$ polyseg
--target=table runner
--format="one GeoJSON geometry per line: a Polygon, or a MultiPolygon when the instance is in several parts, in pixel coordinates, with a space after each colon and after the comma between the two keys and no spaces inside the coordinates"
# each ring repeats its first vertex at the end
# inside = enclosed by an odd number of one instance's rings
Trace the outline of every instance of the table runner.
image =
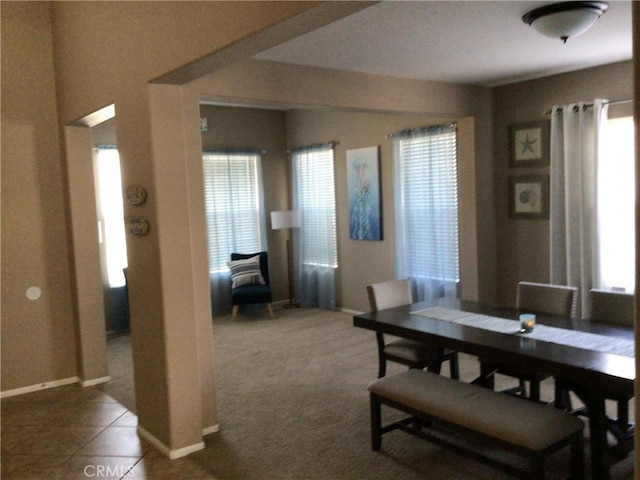
{"type": "Polygon", "coordinates": [[[436,319],[507,334],[512,334],[537,340],[607,353],[630,357],[635,357],[635,342],[631,340],[572,330],[536,324],[534,331],[530,333],[519,333],[520,326],[518,321],[506,319],[441,307],[432,307],[426,309],[410,312],[410,314],[436,319]]]}

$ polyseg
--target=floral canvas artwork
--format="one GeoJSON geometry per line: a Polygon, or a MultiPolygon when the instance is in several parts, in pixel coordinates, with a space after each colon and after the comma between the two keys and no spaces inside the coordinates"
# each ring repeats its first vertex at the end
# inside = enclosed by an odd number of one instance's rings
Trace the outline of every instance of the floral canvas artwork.
{"type": "Polygon", "coordinates": [[[350,238],[356,240],[382,240],[380,197],[380,184],[379,169],[378,146],[347,150],[347,167],[349,222],[350,238]]]}

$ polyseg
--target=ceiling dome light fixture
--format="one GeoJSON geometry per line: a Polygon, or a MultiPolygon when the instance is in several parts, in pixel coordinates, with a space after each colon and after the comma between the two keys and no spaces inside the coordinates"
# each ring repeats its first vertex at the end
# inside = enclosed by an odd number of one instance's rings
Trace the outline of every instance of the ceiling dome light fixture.
{"type": "Polygon", "coordinates": [[[522,18],[523,21],[531,26],[544,35],[553,38],[558,38],[566,42],[569,37],[573,37],[583,33],[587,30],[596,22],[598,18],[608,10],[609,6],[606,2],[598,1],[568,1],[548,5],[535,9],[525,14],[522,18]]]}

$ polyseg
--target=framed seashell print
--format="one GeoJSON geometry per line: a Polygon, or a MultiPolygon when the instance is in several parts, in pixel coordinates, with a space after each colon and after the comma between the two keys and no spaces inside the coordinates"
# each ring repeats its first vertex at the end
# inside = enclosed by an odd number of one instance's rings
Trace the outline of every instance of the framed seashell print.
{"type": "Polygon", "coordinates": [[[509,217],[515,219],[519,218],[528,219],[549,219],[549,175],[515,175],[509,177],[509,217]]]}

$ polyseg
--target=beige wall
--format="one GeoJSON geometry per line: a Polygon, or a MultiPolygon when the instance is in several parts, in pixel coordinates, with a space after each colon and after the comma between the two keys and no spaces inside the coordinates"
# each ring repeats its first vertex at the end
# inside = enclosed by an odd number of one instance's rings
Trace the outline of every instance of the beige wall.
{"type": "Polygon", "coordinates": [[[1,56],[2,68],[2,286],[1,294],[2,324],[2,390],[9,390],[42,383],[65,380],[77,376],[72,283],[70,276],[67,223],[63,186],[63,166],[60,155],[53,66],[53,55],[48,4],[36,2],[24,3],[2,2],[1,56]],[[42,297],[30,302],[24,293],[32,285],[42,289],[42,297]]]}
{"type": "MultiPolygon", "coordinates": [[[[548,282],[550,278],[549,261],[549,220],[516,220],[508,218],[508,176],[518,174],[549,174],[549,167],[509,169],[508,146],[508,129],[511,124],[549,119],[544,113],[554,106],[599,98],[606,98],[612,100],[633,98],[633,62],[629,61],[496,88],[494,94],[495,203],[496,207],[498,250],[498,303],[514,305],[515,299],[516,283],[522,280],[548,282]]],[[[610,116],[632,115],[632,104],[610,106],[610,116]]]]}

